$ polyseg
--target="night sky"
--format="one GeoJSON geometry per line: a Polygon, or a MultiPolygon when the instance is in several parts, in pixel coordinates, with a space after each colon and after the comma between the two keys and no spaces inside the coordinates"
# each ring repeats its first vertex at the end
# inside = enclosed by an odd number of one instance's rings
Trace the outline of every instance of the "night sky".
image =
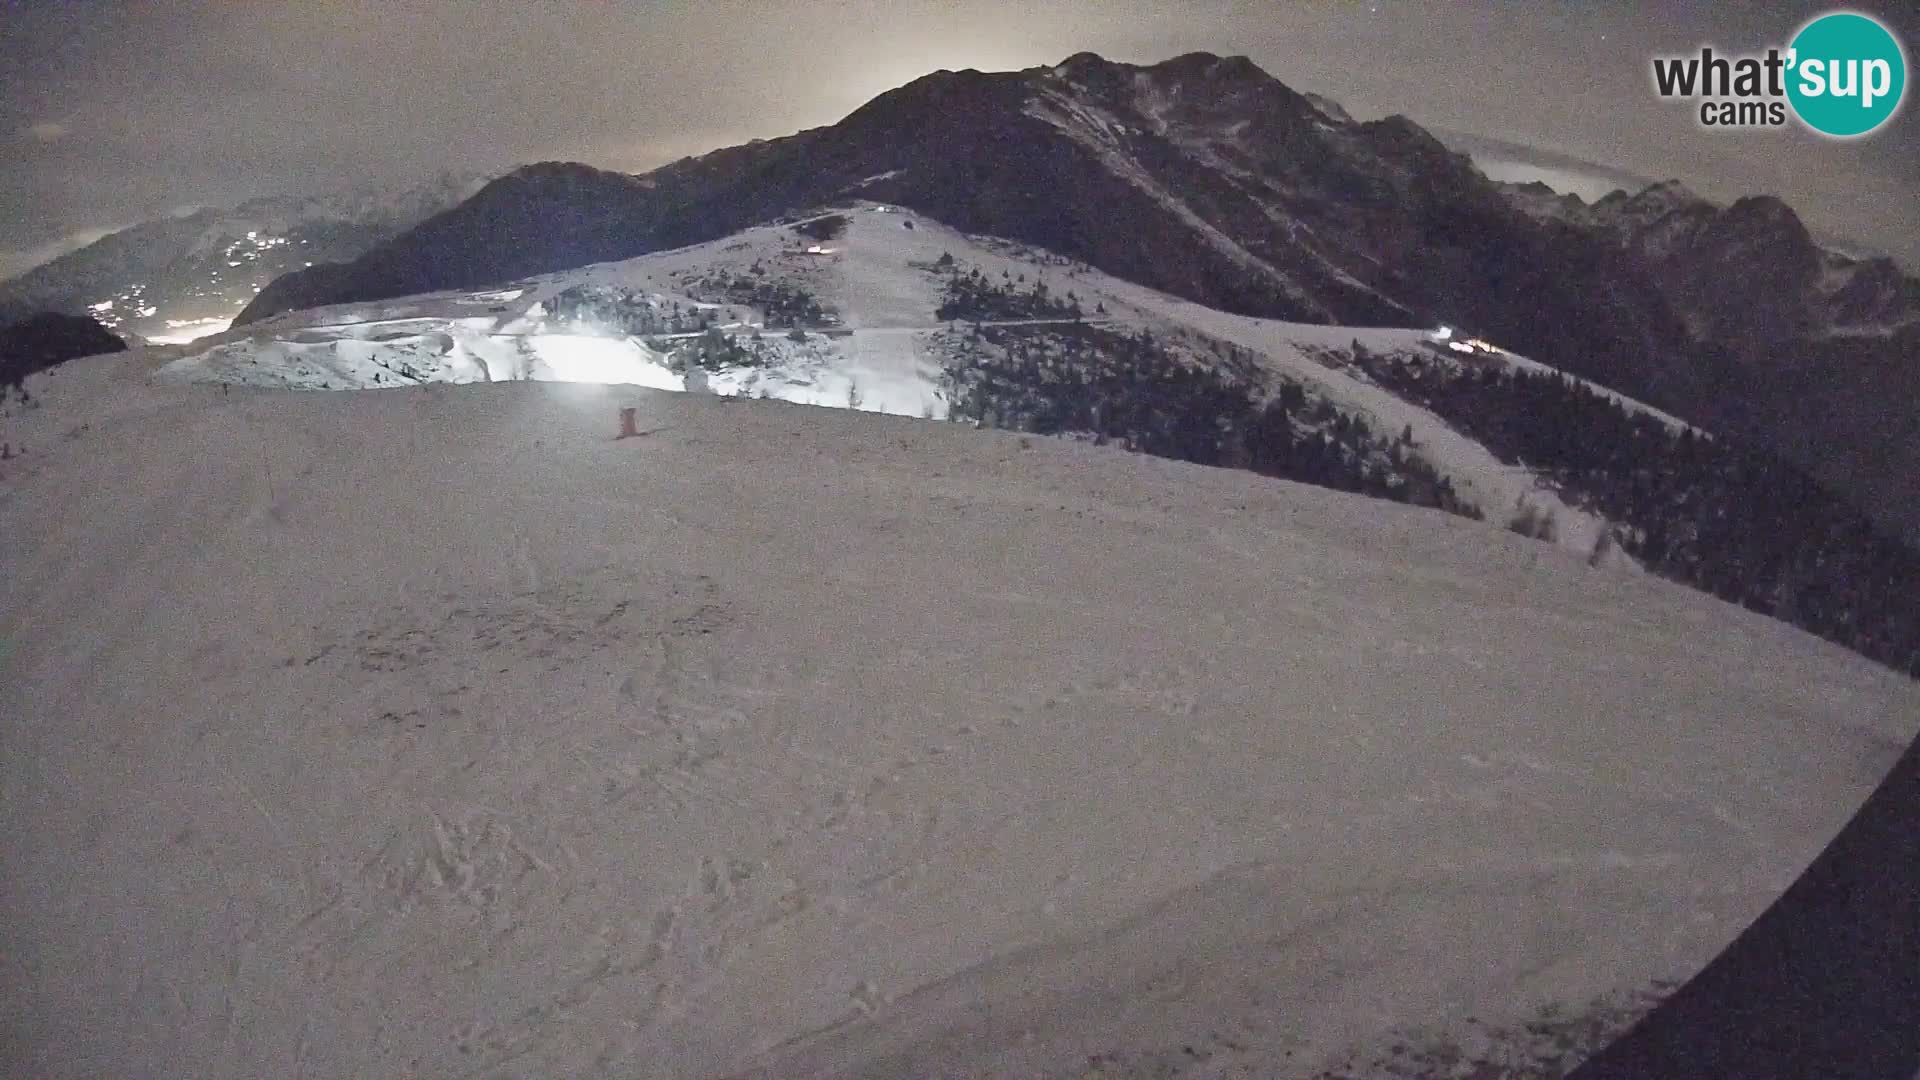
{"type": "MultiPolygon", "coordinates": [[[[1703,43],[1738,53],[1779,44],[1828,5],[1687,0],[1324,0],[1320,2],[873,2],[531,3],[526,0],[338,0],[165,4],[0,0],[0,276],[99,232],[195,204],[219,204],[282,191],[313,191],[559,158],[636,171],[726,145],[834,122],[876,94],[936,68],[1008,69],[1053,63],[1081,49],[1144,64],[1192,50],[1245,54],[1286,84],[1335,97],[1362,119],[1402,111],[1428,127],[1535,149],[1554,179],[1600,192],[1624,177],[1677,177],[1714,199],[1768,191],[1789,199],[1816,230],[1859,238],[1920,264],[1920,94],[1880,133],[1844,144],[1798,128],[1736,133],[1702,131],[1689,105],[1655,98],[1647,68],[1653,53],[1695,53],[1703,43]]],[[[1915,51],[1920,21],[1912,0],[1869,0],[1849,6],[1882,17],[1915,51]]],[[[1509,174],[1530,152],[1505,148],[1485,160],[1509,174]]]]}

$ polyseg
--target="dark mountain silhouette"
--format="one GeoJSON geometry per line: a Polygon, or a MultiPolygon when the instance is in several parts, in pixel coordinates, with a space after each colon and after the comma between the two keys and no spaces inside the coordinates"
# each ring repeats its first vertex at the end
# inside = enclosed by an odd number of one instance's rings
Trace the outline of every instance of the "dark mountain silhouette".
{"type": "Polygon", "coordinates": [[[1504,187],[1510,198],[1536,218],[1573,224],[1594,232],[1639,257],[1697,336],[1741,348],[1772,342],[1786,335],[1841,334],[1884,336],[1920,320],[1920,279],[1904,274],[1889,257],[1856,257],[1821,246],[1788,204],[1772,196],[1748,196],[1724,208],[1696,195],[1672,179],[1632,194],[1619,190],[1591,204],[1536,183],[1504,187]]]}
{"type": "Polygon", "coordinates": [[[127,344],[91,318],[44,311],[0,328],[0,388],[18,388],[28,376],[55,366],[67,360],[100,353],[123,351],[127,344]]]}

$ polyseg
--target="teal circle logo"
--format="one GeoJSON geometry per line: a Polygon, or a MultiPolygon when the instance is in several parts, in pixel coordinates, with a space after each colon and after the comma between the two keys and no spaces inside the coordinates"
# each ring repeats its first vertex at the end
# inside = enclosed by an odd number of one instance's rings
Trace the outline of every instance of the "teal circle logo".
{"type": "Polygon", "coordinates": [[[1899,40],[1874,18],[1851,12],[1838,12],[1818,17],[1803,27],[1791,43],[1787,95],[1793,108],[1804,123],[1825,135],[1845,138],[1867,134],[1887,122],[1899,109],[1906,87],[1907,62],[1899,40]]]}

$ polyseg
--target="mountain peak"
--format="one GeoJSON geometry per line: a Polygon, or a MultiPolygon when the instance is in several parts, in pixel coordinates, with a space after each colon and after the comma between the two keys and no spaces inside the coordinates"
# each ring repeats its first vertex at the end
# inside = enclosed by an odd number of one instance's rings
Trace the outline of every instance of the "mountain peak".
{"type": "Polygon", "coordinates": [[[615,175],[620,175],[579,162],[550,160],[520,166],[509,173],[509,177],[525,180],[575,180],[592,181],[615,175]]]}
{"type": "Polygon", "coordinates": [[[1362,126],[1385,137],[1390,143],[1418,151],[1423,156],[1434,161],[1447,161],[1466,160],[1464,155],[1460,155],[1449,149],[1427,130],[1409,117],[1402,114],[1394,114],[1362,126]]]}
{"type": "Polygon", "coordinates": [[[1315,93],[1305,93],[1304,97],[1324,118],[1337,125],[1345,126],[1354,124],[1354,119],[1348,111],[1336,101],[1323,95],[1315,93]]]}
{"type": "Polygon", "coordinates": [[[1790,266],[1803,278],[1816,273],[1819,261],[1818,249],[1809,232],[1795,211],[1783,201],[1772,195],[1743,196],[1720,215],[1714,230],[1717,235],[1736,242],[1743,241],[1757,249],[1764,247],[1769,259],[1781,265],[1790,266]]]}
{"type": "Polygon", "coordinates": [[[1246,55],[1223,56],[1205,51],[1195,51],[1171,58],[1152,66],[1156,69],[1172,71],[1198,71],[1213,75],[1242,75],[1261,71],[1246,55]]]}
{"type": "Polygon", "coordinates": [[[1679,179],[1672,178],[1650,185],[1632,197],[1632,200],[1644,204],[1661,204],[1675,207],[1704,201],[1683,182],[1679,179]]]}
{"type": "Polygon", "coordinates": [[[1790,220],[1797,223],[1799,217],[1790,206],[1776,196],[1763,194],[1746,196],[1735,201],[1728,210],[1729,214],[1769,221],[1784,223],[1790,220]]]}
{"type": "Polygon", "coordinates": [[[1111,60],[1091,51],[1082,51],[1069,56],[1050,70],[1056,75],[1080,79],[1141,73],[1170,76],[1183,79],[1222,80],[1241,80],[1254,79],[1266,82],[1272,78],[1245,55],[1222,56],[1208,51],[1193,51],[1152,64],[1140,65],[1111,60]]]}
{"type": "Polygon", "coordinates": [[[1057,65],[1055,69],[1068,70],[1090,67],[1108,66],[1111,62],[1093,51],[1081,51],[1066,58],[1057,65]]]}

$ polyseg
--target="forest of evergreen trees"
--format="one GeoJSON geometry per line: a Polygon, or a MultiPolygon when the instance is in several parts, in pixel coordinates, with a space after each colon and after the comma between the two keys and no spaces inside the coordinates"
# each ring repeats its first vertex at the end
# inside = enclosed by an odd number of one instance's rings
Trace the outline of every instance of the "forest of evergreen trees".
{"type": "Polygon", "coordinates": [[[746,338],[730,335],[716,328],[711,328],[698,335],[653,344],[656,349],[667,353],[670,367],[681,372],[697,366],[711,372],[732,367],[757,367],[765,364],[767,357],[758,332],[746,338]]]}
{"type": "Polygon", "coordinates": [[[973,320],[1079,319],[1083,314],[1078,299],[1071,291],[1061,295],[1052,294],[1045,282],[1036,278],[1029,284],[1023,271],[1017,278],[1007,271],[998,279],[985,274],[976,267],[963,273],[948,254],[935,266],[946,272],[943,296],[935,315],[942,320],[973,320]]]}
{"type": "Polygon", "coordinates": [[[548,302],[550,317],[562,323],[577,323],[609,334],[635,336],[698,332],[714,322],[714,313],[710,310],[674,303],[670,306],[662,306],[645,293],[611,286],[582,284],[569,287],[554,295],[548,302]]]}
{"type": "Polygon", "coordinates": [[[744,273],[721,270],[690,283],[695,296],[707,302],[733,304],[759,309],[765,315],[765,325],[769,328],[818,327],[837,322],[837,316],[807,289],[792,283],[769,279],[763,265],[757,263],[744,273]]]}
{"type": "Polygon", "coordinates": [[[1556,486],[1566,498],[1623,526],[1619,539],[1626,552],[1654,572],[1788,622],[1912,675],[1920,673],[1920,554],[1879,531],[1867,517],[1776,456],[1725,439],[1706,437],[1629,408],[1564,375],[1515,369],[1503,364],[1467,365],[1436,355],[1370,353],[1356,343],[1349,361],[1381,385],[1428,408],[1484,444],[1500,459],[1536,470],[1556,486]]]}
{"type": "MultiPolygon", "coordinates": [[[[560,291],[548,303],[551,316],[561,322],[577,322],[613,334],[640,336],[701,332],[721,322],[734,322],[740,312],[671,301],[663,304],[645,292],[605,285],[581,284],[560,291]]],[[[815,327],[835,323],[834,313],[809,291],[795,284],[767,279],[764,268],[757,266],[745,273],[720,270],[687,283],[691,294],[703,303],[761,309],[768,328],[815,327]]]]}
{"type": "Polygon", "coordinates": [[[1198,364],[1182,361],[1178,347],[1145,331],[1127,332],[1082,323],[1053,326],[975,326],[951,334],[955,354],[947,375],[951,418],[1043,434],[1084,433],[1141,452],[1203,464],[1243,468],[1263,474],[1478,517],[1479,509],[1457,497],[1452,485],[1401,441],[1383,437],[1325,400],[1311,397],[1298,382],[1282,381],[1277,390],[1242,351],[1215,342],[1211,348],[1229,355],[1198,364]]]}

